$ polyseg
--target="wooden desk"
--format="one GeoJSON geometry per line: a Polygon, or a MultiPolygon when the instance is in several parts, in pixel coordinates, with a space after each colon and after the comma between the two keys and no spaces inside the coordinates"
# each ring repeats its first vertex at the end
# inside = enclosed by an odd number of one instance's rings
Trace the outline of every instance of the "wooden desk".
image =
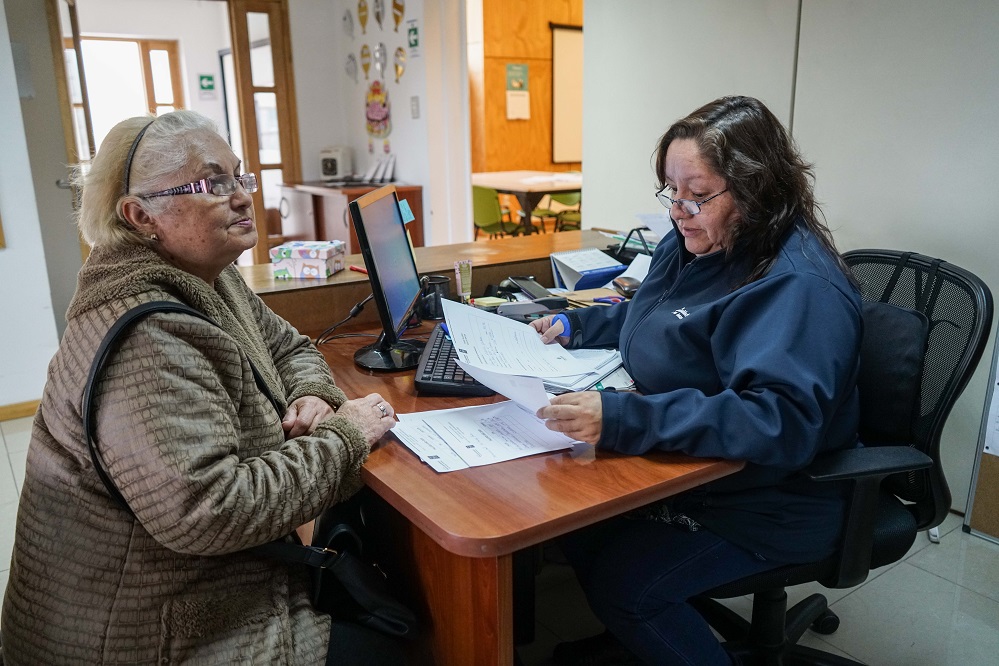
{"type": "MultiPolygon", "coordinates": [[[[361,473],[365,482],[384,501],[377,506],[375,519],[385,540],[379,547],[392,555],[383,563],[389,575],[404,584],[406,597],[429,623],[427,634],[415,648],[418,663],[464,666],[513,663],[513,552],[737,471],[742,463],[690,458],[679,454],[659,454],[637,457],[595,452],[590,446],[438,475],[392,437],[386,437],[370,456],[361,473]]],[[[412,371],[377,375],[352,364],[352,354],[364,339],[346,338],[322,346],[339,384],[350,397],[378,392],[401,413],[493,402],[503,398],[416,398],[412,371]]]]}
{"type": "MultiPolygon", "coordinates": [[[[473,263],[473,296],[480,296],[487,285],[496,284],[510,275],[534,275],[538,282],[547,287],[554,287],[549,256],[553,252],[590,247],[605,248],[611,240],[595,231],[571,231],[560,233],[498,239],[487,242],[415,248],[414,252],[419,273],[449,275],[454,290],[454,260],[471,259],[473,263]]],[[[238,267],[252,290],[260,296],[269,307],[301,331],[313,335],[347,316],[351,307],[371,293],[369,281],[364,274],[346,270],[324,279],[274,279],[270,263],[238,267]]],[[[374,323],[378,321],[377,310],[372,303],[357,318],[357,323],[374,323]]],[[[364,265],[363,258],[359,254],[346,256],[346,265],[364,265]]]]}
{"type": "Polygon", "coordinates": [[[522,209],[528,216],[546,194],[582,191],[582,174],[569,174],[565,172],[523,171],[506,171],[504,172],[485,172],[473,173],[471,177],[473,185],[491,188],[503,193],[513,194],[517,197],[522,209]]]}

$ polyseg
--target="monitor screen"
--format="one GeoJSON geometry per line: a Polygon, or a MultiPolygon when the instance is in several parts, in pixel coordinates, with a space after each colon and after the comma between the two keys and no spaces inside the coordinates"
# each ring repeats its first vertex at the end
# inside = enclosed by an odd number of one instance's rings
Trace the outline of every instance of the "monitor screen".
{"type": "Polygon", "coordinates": [[[416,366],[423,345],[421,341],[401,339],[422,290],[412,251],[399,208],[395,187],[390,185],[369,193],[350,203],[349,207],[382,325],[383,331],[377,342],[361,349],[355,355],[355,361],[364,368],[382,370],[402,369],[416,366]]]}

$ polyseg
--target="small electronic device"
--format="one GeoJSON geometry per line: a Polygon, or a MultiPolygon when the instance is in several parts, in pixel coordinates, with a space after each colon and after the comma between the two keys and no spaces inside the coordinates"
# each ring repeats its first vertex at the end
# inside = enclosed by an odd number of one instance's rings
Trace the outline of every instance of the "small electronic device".
{"type": "Polygon", "coordinates": [[[627,276],[619,276],[612,281],[614,289],[626,298],[630,299],[638,289],[641,284],[641,282],[635,278],[627,276]]]}
{"type": "Polygon", "coordinates": [[[495,393],[466,373],[457,364],[457,355],[452,342],[446,335],[442,326],[438,324],[432,331],[419,361],[414,382],[417,391],[422,395],[489,396],[495,393]]]}
{"type": "Polygon", "coordinates": [[[353,172],[352,157],[352,153],[350,148],[345,146],[336,146],[322,149],[320,152],[321,170],[321,177],[324,182],[334,182],[351,178],[353,172]]]}
{"type": "Polygon", "coordinates": [[[539,319],[550,314],[556,314],[567,307],[568,303],[567,299],[563,297],[551,296],[532,301],[507,303],[500,305],[496,308],[496,314],[524,323],[529,323],[535,319],[539,319]]]}
{"type": "Polygon", "coordinates": [[[378,310],[383,330],[377,341],[358,350],[354,356],[355,363],[364,368],[374,370],[398,370],[416,367],[424,346],[422,341],[401,338],[423,291],[399,207],[395,186],[387,185],[364,195],[348,204],[372,290],[372,295],[378,310]]]}
{"type": "Polygon", "coordinates": [[[521,291],[528,295],[532,300],[552,296],[551,292],[534,280],[533,276],[511,276],[499,284],[499,291],[521,291]]]}

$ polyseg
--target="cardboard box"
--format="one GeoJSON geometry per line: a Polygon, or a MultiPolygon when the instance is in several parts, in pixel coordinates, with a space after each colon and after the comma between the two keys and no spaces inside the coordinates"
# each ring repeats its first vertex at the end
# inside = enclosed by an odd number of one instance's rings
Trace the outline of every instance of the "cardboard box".
{"type": "Polygon", "coordinates": [[[344,268],[345,247],[343,241],[336,240],[332,241],[293,241],[271,248],[270,254],[274,279],[304,278],[309,279],[326,278],[344,268]]]}

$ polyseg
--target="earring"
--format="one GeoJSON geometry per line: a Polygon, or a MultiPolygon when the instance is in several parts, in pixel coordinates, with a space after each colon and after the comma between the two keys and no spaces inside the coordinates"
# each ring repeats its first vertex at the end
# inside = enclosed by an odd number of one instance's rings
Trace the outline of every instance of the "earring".
{"type": "Polygon", "coordinates": [[[159,241],[158,235],[154,233],[149,236],[149,240],[154,243],[159,241]]]}

